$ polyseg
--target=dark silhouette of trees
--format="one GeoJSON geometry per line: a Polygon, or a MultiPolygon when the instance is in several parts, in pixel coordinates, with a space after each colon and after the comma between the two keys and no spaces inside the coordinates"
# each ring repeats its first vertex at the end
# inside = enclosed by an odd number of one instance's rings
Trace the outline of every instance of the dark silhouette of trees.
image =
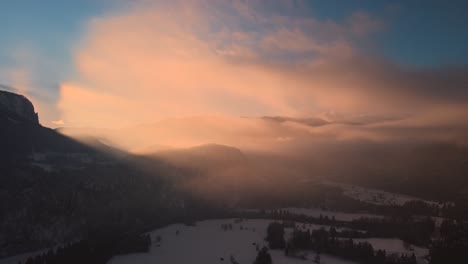
{"type": "Polygon", "coordinates": [[[430,263],[433,264],[452,263],[455,264],[468,263],[468,224],[460,221],[445,220],[441,225],[440,230],[440,237],[431,244],[430,251],[430,263]]]}
{"type": "Polygon", "coordinates": [[[271,249],[284,249],[285,245],[284,234],[284,228],[283,224],[275,222],[272,223],[267,226],[267,234],[266,241],[268,241],[269,247],[271,249]]]}
{"type": "Polygon", "coordinates": [[[83,263],[96,264],[105,264],[115,255],[144,252],[148,252],[151,243],[151,239],[149,235],[128,235],[115,241],[116,237],[101,237],[92,241],[84,240],[66,245],[39,255],[34,257],[30,257],[26,260],[25,264],[61,264],[65,263],[70,264],[79,264],[83,263]]]}
{"type": "Polygon", "coordinates": [[[314,259],[316,263],[320,263],[320,253],[325,253],[338,256],[343,258],[348,259],[362,263],[377,264],[416,264],[416,259],[415,255],[409,256],[405,254],[395,254],[387,255],[384,250],[379,250],[375,251],[370,243],[366,242],[355,242],[350,238],[347,239],[338,237],[338,233],[335,228],[331,227],[328,231],[323,228],[315,230],[307,230],[303,231],[296,228],[293,232],[292,235],[285,248],[285,255],[295,257],[303,257],[297,253],[301,250],[312,250],[317,253],[314,259]]]}
{"type": "Polygon", "coordinates": [[[258,254],[254,262],[254,264],[273,264],[271,256],[268,251],[268,248],[264,247],[258,252],[258,254]]]}
{"type": "Polygon", "coordinates": [[[431,218],[427,217],[422,219],[404,218],[363,218],[352,221],[350,227],[354,229],[367,230],[370,235],[377,237],[397,237],[409,243],[421,246],[428,246],[431,242],[431,237],[435,227],[434,221],[431,218]]]}

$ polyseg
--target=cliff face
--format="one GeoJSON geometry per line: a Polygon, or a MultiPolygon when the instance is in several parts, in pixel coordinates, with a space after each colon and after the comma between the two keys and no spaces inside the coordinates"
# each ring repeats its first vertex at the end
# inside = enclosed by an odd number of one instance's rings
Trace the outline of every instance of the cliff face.
{"type": "Polygon", "coordinates": [[[38,115],[35,111],[32,103],[24,96],[9,92],[0,90],[0,112],[3,112],[4,114],[11,115],[12,118],[19,118],[39,125],[38,115]]]}
{"type": "MultiPolygon", "coordinates": [[[[53,153],[58,156],[60,161],[59,165],[64,167],[62,158],[66,160],[69,159],[73,161],[89,155],[95,155],[95,150],[77,142],[74,140],[58,133],[54,130],[43,126],[39,124],[37,112],[35,113],[33,104],[24,96],[13,93],[0,90],[0,168],[5,165],[20,161],[30,161],[33,154],[53,153]]],[[[72,164],[76,166],[82,166],[76,162],[72,164]]]]}

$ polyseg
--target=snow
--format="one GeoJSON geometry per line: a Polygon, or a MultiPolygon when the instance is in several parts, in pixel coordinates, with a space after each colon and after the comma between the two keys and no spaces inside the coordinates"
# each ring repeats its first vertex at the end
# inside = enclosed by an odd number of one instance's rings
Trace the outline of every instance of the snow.
{"type": "MultiPolygon", "coordinates": [[[[109,264],[138,264],[161,263],[174,264],[197,263],[211,264],[230,263],[231,254],[238,263],[252,263],[257,255],[256,247],[253,243],[257,244],[261,247],[268,245],[264,239],[266,235],[266,228],[273,220],[263,220],[259,219],[251,220],[244,220],[238,223],[233,219],[225,219],[223,220],[210,220],[199,222],[194,227],[177,224],[153,231],[150,234],[153,242],[149,253],[132,254],[116,256],[110,260],[109,264]],[[222,231],[221,224],[232,224],[233,230],[222,231]],[[156,241],[157,235],[163,239],[159,245],[156,241]],[[225,258],[222,262],[220,258],[225,258]],[[180,232],[176,235],[177,230],[180,232]]],[[[311,260],[304,260],[286,257],[282,251],[270,250],[274,263],[294,264],[297,263],[312,263],[311,260]]],[[[321,263],[330,264],[351,264],[355,262],[345,260],[324,254],[321,254],[321,263]]],[[[313,257],[315,254],[311,251],[309,256],[313,257]]]]}
{"type": "Polygon", "coordinates": [[[49,172],[53,171],[54,169],[52,165],[44,163],[36,162],[32,162],[31,165],[42,168],[44,171],[49,172]]]}
{"type": "Polygon", "coordinates": [[[412,201],[421,201],[426,203],[430,205],[440,205],[438,202],[430,201],[415,197],[406,195],[393,193],[377,189],[369,188],[364,187],[350,184],[341,183],[329,181],[324,181],[323,184],[331,186],[338,187],[342,189],[344,195],[356,200],[377,205],[403,205],[407,202],[412,201]]]}
{"type": "MultiPolygon", "coordinates": [[[[257,254],[256,247],[253,243],[258,244],[260,248],[267,245],[265,238],[267,225],[275,220],[265,219],[253,219],[240,221],[235,219],[222,219],[220,220],[208,220],[199,222],[194,226],[188,226],[180,224],[175,224],[150,232],[152,243],[149,253],[121,255],[113,257],[108,264],[145,264],[149,263],[172,264],[198,263],[211,264],[230,263],[231,254],[239,264],[252,263],[257,254]],[[224,231],[220,225],[231,224],[233,230],[224,231]],[[158,236],[162,238],[159,244],[156,239],[158,236]],[[224,261],[219,260],[224,257],[224,261]]],[[[424,257],[428,255],[428,249],[414,246],[405,247],[404,243],[401,239],[387,238],[365,238],[361,239],[352,239],[356,242],[366,241],[372,244],[375,249],[384,249],[388,253],[404,253],[410,255],[414,253],[418,259],[418,263],[427,263],[424,257]]],[[[313,263],[311,259],[316,255],[313,251],[308,251],[309,261],[285,256],[282,250],[269,250],[274,263],[292,264],[301,263],[313,263]]],[[[36,251],[0,260],[0,264],[16,264],[21,260],[23,264],[29,256],[34,256],[47,250],[36,251]]],[[[321,253],[321,263],[330,264],[353,264],[354,262],[321,253]]],[[[303,230],[324,228],[328,230],[330,226],[296,222],[296,227],[303,230]]],[[[286,228],[286,238],[290,236],[293,228],[286,228]]]]}
{"type": "MultiPolygon", "coordinates": [[[[293,258],[285,256],[283,252],[275,250],[271,250],[270,255],[272,256],[273,262],[273,263],[288,264],[296,264],[312,263],[316,263],[312,261],[315,254],[314,252],[310,251],[308,255],[308,260],[299,259],[297,258],[293,258]]],[[[354,264],[357,262],[354,262],[336,257],[324,254],[320,254],[320,263],[323,264],[354,264]]],[[[249,261],[251,262],[243,262],[249,264],[253,262],[253,260],[249,261]]]]}

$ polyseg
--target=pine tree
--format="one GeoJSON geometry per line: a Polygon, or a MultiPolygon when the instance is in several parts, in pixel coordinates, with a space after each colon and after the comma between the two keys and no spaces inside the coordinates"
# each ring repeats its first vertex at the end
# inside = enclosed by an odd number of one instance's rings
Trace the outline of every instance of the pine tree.
{"type": "Polygon", "coordinates": [[[255,264],[273,264],[271,256],[268,251],[268,248],[264,247],[259,252],[254,263],[255,264]]]}

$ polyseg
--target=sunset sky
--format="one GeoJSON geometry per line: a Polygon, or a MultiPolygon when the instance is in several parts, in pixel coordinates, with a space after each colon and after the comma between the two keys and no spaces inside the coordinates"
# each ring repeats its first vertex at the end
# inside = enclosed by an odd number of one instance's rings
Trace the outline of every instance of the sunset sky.
{"type": "Polygon", "coordinates": [[[449,138],[457,138],[466,131],[468,116],[468,21],[466,1],[310,1],[303,0],[253,1],[234,0],[230,1],[199,0],[181,1],[144,0],[140,1],[121,0],[45,1],[18,0],[1,3],[0,50],[0,82],[2,88],[25,94],[35,103],[43,125],[51,126],[122,128],[130,125],[150,124],[167,119],[199,116],[246,117],[277,116],[300,118],[318,117],[333,123],[363,123],[373,126],[372,131],[431,129],[431,134],[450,131],[449,138]]]}

